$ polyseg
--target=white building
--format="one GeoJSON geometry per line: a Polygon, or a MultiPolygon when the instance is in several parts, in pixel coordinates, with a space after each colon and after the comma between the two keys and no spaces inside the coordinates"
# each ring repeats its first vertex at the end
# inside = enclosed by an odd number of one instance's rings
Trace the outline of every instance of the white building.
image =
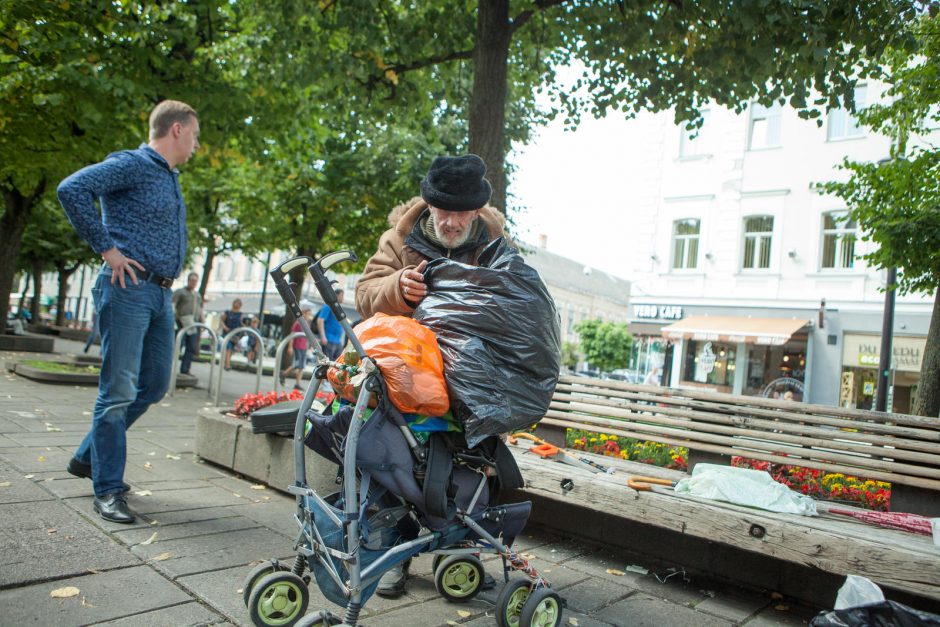
{"type": "MultiPolygon", "coordinates": [[[[637,199],[642,205],[631,225],[633,284],[630,307],[634,330],[651,337],[665,337],[663,360],[669,384],[756,395],[785,396],[817,403],[872,407],[884,302],[885,272],[869,268],[859,256],[869,250],[839,199],[819,192],[815,184],[848,176],[837,168],[844,158],[875,163],[889,155],[889,141],[884,137],[868,135],[843,109],[831,112],[820,127],[786,107],[765,108],[755,104],[741,115],[715,106],[704,112],[705,123],[698,136],[674,124],[670,113],[658,115],[658,142],[645,147],[647,169],[630,175],[658,180],[658,194],[637,199]]],[[[919,295],[897,298],[894,334],[894,411],[909,411],[916,385],[932,303],[919,295]]],[[[859,86],[855,101],[870,102],[877,89],[859,86]]]]}

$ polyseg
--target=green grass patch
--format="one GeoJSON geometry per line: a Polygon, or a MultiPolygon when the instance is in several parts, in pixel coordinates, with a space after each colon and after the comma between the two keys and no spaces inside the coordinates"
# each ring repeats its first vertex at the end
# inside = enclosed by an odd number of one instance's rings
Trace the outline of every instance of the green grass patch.
{"type": "Polygon", "coordinates": [[[56,373],[83,374],[89,374],[100,375],[100,367],[96,365],[66,363],[37,360],[26,360],[18,362],[45,372],[56,373]]]}

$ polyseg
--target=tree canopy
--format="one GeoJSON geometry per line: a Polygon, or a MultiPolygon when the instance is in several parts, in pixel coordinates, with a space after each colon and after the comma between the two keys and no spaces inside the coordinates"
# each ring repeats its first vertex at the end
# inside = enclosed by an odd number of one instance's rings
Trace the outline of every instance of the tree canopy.
{"type": "Polygon", "coordinates": [[[843,167],[851,174],[847,181],[827,183],[822,189],[843,199],[852,218],[857,221],[863,238],[878,245],[864,257],[875,268],[898,268],[897,288],[901,293],[916,292],[935,295],[936,300],[929,330],[914,413],[936,417],[940,412],[940,242],[940,149],[935,142],[925,141],[926,136],[940,128],[940,18],[925,16],[911,30],[918,43],[915,55],[903,50],[890,50],[885,56],[885,72],[882,77],[888,84],[884,102],[859,113],[860,121],[875,131],[888,135],[892,140],[892,157],[880,163],[845,162],[843,167]]]}
{"type": "Polygon", "coordinates": [[[629,364],[633,339],[625,323],[606,322],[596,319],[579,321],[575,326],[575,330],[580,336],[580,348],[589,363],[603,372],[609,372],[613,370],[627,367],[629,364]]]}

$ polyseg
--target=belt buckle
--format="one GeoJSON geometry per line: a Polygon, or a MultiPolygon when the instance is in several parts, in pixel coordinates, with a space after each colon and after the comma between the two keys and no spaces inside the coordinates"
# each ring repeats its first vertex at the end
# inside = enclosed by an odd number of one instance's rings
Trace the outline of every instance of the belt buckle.
{"type": "Polygon", "coordinates": [[[167,289],[171,288],[174,280],[167,277],[159,277],[158,285],[163,288],[167,289]]]}

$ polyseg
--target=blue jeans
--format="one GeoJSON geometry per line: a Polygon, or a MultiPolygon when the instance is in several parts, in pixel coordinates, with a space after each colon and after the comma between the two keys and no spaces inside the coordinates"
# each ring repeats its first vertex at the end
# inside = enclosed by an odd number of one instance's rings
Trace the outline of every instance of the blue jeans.
{"type": "Polygon", "coordinates": [[[105,269],[99,275],[92,291],[100,327],[102,364],[99,383],[99,393],[95,404],[91,429],[75,452],[75,458],[85,464],[91,464],[95,496],[101,497],[121,491],[126,461],[126,430],[154,403],[162,399],[167,391],[171,372],[175,325],[170,291],[150,282],[141,281],[136,286],[127,277],[125,289],[111,283],[111,269],[105,269]]]}
{"type": "Polygon", "coordinates": [[[199,354],[199,344],[201,327],[191,329],[191,334],[183,335],[182,345],[183,351],[180,369],[180,373],[186,374],[190,374],[191,365],[194,359],[199,354]]]}

